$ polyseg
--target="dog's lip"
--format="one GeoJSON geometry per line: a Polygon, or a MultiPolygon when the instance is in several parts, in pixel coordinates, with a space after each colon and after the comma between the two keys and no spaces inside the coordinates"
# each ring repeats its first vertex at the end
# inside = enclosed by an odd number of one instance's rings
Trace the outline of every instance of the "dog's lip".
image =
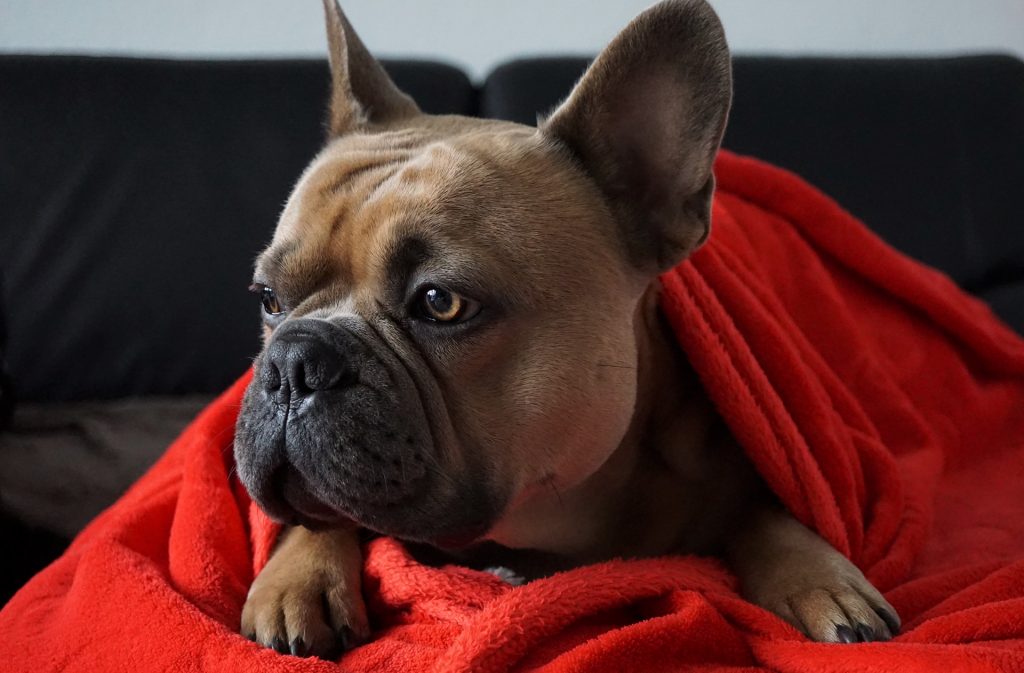
{"type": "Polygon", "coordinates": [[[311,531],[322,531],[346,527],[350,527],[355,523],[341,514],[331,519],[325,519],[306,515],[297,511],[286,523],[288,525],[299,525],[311,531]]]}
{"type": "Polygon", "coordinates": [[[461,550],[469,547],[479,540],[481,536],[469,533],[459,534],[445,535],[438,538],[433,541],[434,546],[447,550],[461,550]]]}
{"type": "Polygon", "coordinates": [[[483,540],[492,527],[491,523],[481,520],[456,527],[439,526],[435,528],[429,523],[421,522],[416,525],[397,512],[390,512],[391,516],[380,516],[381,512],[362,511],[358,507],[354,510],[338,514],[336,519],[329,521],[320,518],[313,522],[316,525],[330,527],[336,525],[335,521],[345,518],[353,525],[381,535],[409,542],[424,544],[451,552],[455,552],[466,549],[483,540]]]}
{"type": "Polygon", "coordinates": [[[342,516],[338,511],[325,504],[313,499],[304,499],[300,501],[296,501],[286,496],[285,501],[302,519],[325,523],[333,522],[342,516]]]}
{"type": "Polygon", "coordinates": [[[304,478],[299,471],[290,465],[284,465],[271,477],[274,484],[272,491],[278,494],[275,510],[285,510],[278,512],[278,518],[289,524],[298,524],[311,529],[322,529],[350,523],[351,519],[340,511],[310,494],[304,478]]]}
{"type": "Polygon", "coordinates": [[[482,540],[490,528],[487,524],[481,523],[459,530],[444,533],[436,537],[429,541],[430,544],[444,550],[455,551],[465,549],[482,540]]]}
{"type": "Polygon", "coordinates": [[[285,504],[289,511],[289,515],[284,522],[289,525],[300,525],[311,530],[324,530],[351,525],[355,522],[344,514],[322,503],[316,501],[296,503],[286,498],[285,504]]]}

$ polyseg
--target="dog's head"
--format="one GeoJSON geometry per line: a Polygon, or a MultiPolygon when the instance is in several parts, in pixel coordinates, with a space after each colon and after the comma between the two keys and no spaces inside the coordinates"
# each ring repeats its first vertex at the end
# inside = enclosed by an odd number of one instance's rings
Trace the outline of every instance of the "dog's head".
{"type": "Polygon", "coordinates": [[[239,476],[265,511],[284,521],[328,525],[348,519],[386,534],[448,546],[473,540],[540,488],[570,489],[590,476],[616,450],[631,423],[637,398],[635,316],[640,299],[655,276],[692,252],[708,235],[713,184],[711,165],[723,134],[731,92],[729,55],[719,20],[704,0],[668,0],[639,15],[598,57],[563,104],[538,129],[499,121],[423,114],[374,61],[333,0],[326,0],[332,81],[328,143],[303,174],[285,208],[272,242],[257,260],[253,287],[261,296],[266,338],[239,416],[235,449],[239,476]]]}

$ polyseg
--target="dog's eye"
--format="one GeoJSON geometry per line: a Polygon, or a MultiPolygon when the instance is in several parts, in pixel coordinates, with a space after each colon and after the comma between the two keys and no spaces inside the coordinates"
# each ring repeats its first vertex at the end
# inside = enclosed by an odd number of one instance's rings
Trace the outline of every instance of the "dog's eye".
{"type": "Polygon", "coordinates": [[[475,302],[456,293],[435,285],[430,285],[420,289],[414,308],[414,312],[417,316],[434,322],[451,323],[461,322],[473,316],[479,309],[475,302]]]}
{"type": "Polygon", "coordinates": [[[249,291],[259,294],[265,313],[271,316],[276,316],[282,314],[284,310],[273,289],[260,283],[255,283],[249,286],[249,291]]]}
{"type": "Polygon", "coordinates": [[[463,312],[465,304],[461,296],[438,287],[431,287],[424,289],[422,297],[422,304],[426,317],[442,322],[450,322],[456,320],[463,312]]]}

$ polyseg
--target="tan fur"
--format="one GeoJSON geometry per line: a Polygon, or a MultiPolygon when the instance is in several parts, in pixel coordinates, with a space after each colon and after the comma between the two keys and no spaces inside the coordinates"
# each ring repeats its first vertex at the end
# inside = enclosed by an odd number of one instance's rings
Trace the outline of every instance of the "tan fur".
{"type": "Polygon", "coordinates": [[[450,436],[445,452],[453,459],[476,446],[491,445],[496,461],[506,458],[512,462],[493,466],[499,474],[519,473],[517,491],[556,473],[560,480],[545,487],[568,488],[595,470],[616,447],[631,419],[633,377],[620,368],[634,366],[635,354],[622,346],[633,342],[631,325],[618,317],[630,314],[646,283],[614,253],[616,235],[609,216],[600,227],[601,198],[545,136],[535,130],[500,122],[451,117],[420,117],[398,130],[343,136],[332,141],[311,165],[287,204],[273,242],[257,264],[256,279],[274,286],[286,302],[301,296],[289,313],[294,318],[332,315],[340,309],[374,320],[376,301],[387,278],[384,262],[394,240],[419,235],[444,247],[449,263],[463,270],[483,269],[493,285],[507,290],[506,299],[515,306],[516,320],[506,327],[431,353],[430,366],[400,342],[391,345],[409,357],[407,364],[419,386],[436,387],[447,404],[429,414],[436,436],[450,436]],[[576,446],[549,453],[550,437],[561,435],[576,446]],[[578,269],[603,269],[597,277],[566,269],[566,258],[578,269]],[[502,193],[495,193],[488,183],[500,172],[502,193]],[[475,427],[481,418],[501,420],[500,426],[475,427]],[[513,241],[505,234],[509,221],[519,229],[513,241]],[[583,353],[575,345],[590,341],[596,346],[583,353]],[[589,390],[587,406],[579,409],[580,394],[589,390]],[[268,259],[278,259],[279,271],[270,272],[268,259]],[[591,298],[595,292],[607,300],[596,305],[591,298]],[[622,397],[608,398],[608,389],[622,397]],[[608,378],[619,382],[609,389],[608,378]]]}
{"type": "MultiPolygon", "coordinates": [[[[532,576],[605,558],[685,552],[723,555],[739,575],[745,596],[788,620],[816,640],[837,641],[861,622],[882,640],[897,623],[894,610],[849,561],[779,508],[710,404],[658,310],[657,270],[678,262],[707,236],[713,180],[709,174],[729,104],[728,54],[716,17],[702,1],[668,0],[640,17],[601,56],[567,102],[540,130],[491,120],[421,115],[373,61],[332,0],[326,0],[332,60],[332,138],[298,181],[271,244],[257,262],[255,280],[274,288],[288,308],[287,320],[357,318],[412,380],[429,430],[435,502],[458,502],[460,488],[481,477],[504,508],[482,538],[504,548],[520,573],[532,576]],[[413,239],[432,249],[423,276],[457,277],[500,299],[484,308],[498,313],[486,326],[461,338],[417,337],[402,317],[392,267],[396,251],[413,239]],[[645,107],[662,108],[687,119],[677,133],[663,114],[655,113],[652,141],[637,130],[645,107]],[[637,96],[609,96],[610,89],[638,86],[637,96]],[[674,58],[686,60],[686,68],[673,71],[674,58]],[[651,161],[637,166],[637,152],[651,161]]],[[[361,558],[353,526],[315,533],[297,527],[289,529],[250,592],[243,617],[242,631],[270,647],[325,656],[338,644],[349,646],[369,635],[358,583],[361,558]]],[[[462,560],[474,562],[472,547],[462,560]]]]}
{"type": "Polygon", "coordinates": [[[300,637],[308,648],[308,652],[322,655],[363,642],[369,637],[369,627],[361,592],[361,554],[354,529],[348,528],[316,533],[297,526],[283,532],[273,555],[265,569],[251,586],[241,618],[241,630],[244,635],[282,651],[289,651],[300,637]]]}

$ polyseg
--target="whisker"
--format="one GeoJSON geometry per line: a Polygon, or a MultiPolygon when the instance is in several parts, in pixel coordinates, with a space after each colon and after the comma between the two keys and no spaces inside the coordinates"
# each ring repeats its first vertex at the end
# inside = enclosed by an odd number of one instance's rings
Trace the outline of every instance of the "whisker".
{"type": "Polygon", "coordinates": [[[601,367],[617,368],[622,369],[631,370],[635,370],[636,366],[612,363],[600,363],[596,363],[596,366],[601,367]]]}
{"type": "Polygon", "coordinates": [[[440,465],[432,455],[424,453],[419,454],[424,458],[424,465],[433,475],[438,477],[447,482],[450,486],[458,488],[458,484],[442,469],[440,465]]]}
{"type": "Polygon", "coordinates": [[[381,478],[385,499],[386,501],[390,501],[389,490],[389,486],[388,484],[389,480],[385,468],[382,466],[380,466],[379,471],[381,478]]]}

